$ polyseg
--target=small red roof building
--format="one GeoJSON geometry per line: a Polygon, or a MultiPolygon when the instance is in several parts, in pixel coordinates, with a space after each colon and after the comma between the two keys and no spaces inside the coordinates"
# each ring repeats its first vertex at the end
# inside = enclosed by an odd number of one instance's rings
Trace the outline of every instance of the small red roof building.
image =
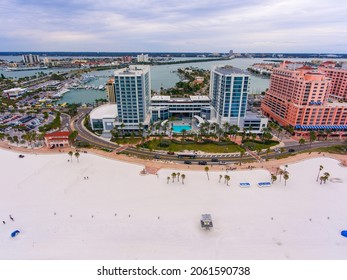
{"type": "Polygon", "coordinates": [[[46,146],[50,148],[59,147],[69,147],[70,145],[69,140],[69,136],[70,132],[66,131],[58,131],[56,132],[50,133],[45,135],[44,137],[46,146]]]}

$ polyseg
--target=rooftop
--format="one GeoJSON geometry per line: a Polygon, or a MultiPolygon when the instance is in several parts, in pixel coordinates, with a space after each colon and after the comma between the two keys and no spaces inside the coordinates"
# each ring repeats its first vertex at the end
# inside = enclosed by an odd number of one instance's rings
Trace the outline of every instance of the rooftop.
{"type": "Polygon", "coordinates": [[[175,97],[173,98],[169,96],[162,96],[156,95],[151,98],[151,101],[159,101],[176,102],[188,102],[205,101],[210,101],[210,99],[207,95],[201,96],[189,96],[189,98],[179,97],[175,98],[175,97]]]}
{"type": "Polygon", "coordinates": [[[227,66],[218,66],[213,68],[214,71],[219,73],[223,75],[227,75],[238,74],[248,75],[248,73],[243,70],[240,69],[229,65],[225,65],[227,66]]]}
{"type": "Polygon", "coordinates": [[[50,134],[45,134],[45,137],[68,137],[70,133],[69,131],[56,131],[58,132],[48,133],[50,134]]]}
{"type": "Polygon", "coordinates": [[[105,104],[98,107],[91,111],[90,116],[91,119],[96,119],[111,118],[115,118],[118,116],[117,105],[118,104],[105,104]]]}

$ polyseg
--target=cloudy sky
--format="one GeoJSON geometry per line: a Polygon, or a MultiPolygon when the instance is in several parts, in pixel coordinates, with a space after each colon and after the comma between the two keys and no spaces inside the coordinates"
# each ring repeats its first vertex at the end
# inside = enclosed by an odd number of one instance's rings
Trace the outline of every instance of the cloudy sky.
{"type": "Polygon", "coordinates": [[[0,0],[0,51],[90,51],[179,52],[226,52],[232,49],[236,52],[300,52],[347,53],[347,0],[199,0],[0,0]]]}

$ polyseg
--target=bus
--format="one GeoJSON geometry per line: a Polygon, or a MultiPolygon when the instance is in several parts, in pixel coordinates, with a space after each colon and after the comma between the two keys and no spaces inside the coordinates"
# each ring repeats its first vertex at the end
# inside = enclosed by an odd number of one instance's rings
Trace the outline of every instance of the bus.
{"type": "Polygon", "coordinates": [[[193,159],[197,157],[197,155],[193,152],[180,152],[182,153],[177,153],[177,157],[180,158],[191,158],[193,159]]]}

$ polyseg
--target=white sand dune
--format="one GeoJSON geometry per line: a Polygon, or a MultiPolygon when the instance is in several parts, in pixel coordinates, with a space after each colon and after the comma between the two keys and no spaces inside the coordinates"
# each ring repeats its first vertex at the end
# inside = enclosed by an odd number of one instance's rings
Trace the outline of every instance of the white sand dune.
{"type": "Polygon", "coordinates": [[[220,172],[209,172],[209,182],[205,172],[182,171],[186,176],[184,185],[178,182],[167,184],[166,178],[174,171],[161,169],[158,177],[153,175],[139,176],[143,167],[83,153],[78,164],[74,158],[72,163],[68,163],[69,155],[27,155],[21,160],[16,153],[0,150],[1,177],[0,190],[0,259],[347,259],[347,238],[340,236],[340,231],[347,228],[347,171],[337,161],[329,158],[319,158],[289,165],[290,176],[286,188],[279,180],[270,188],[257,188],[257,182],[270,180],[270,172],[262,170],[228,172],[232,179],[228,188],[223,180],[218,184],[220,172]],[[343,183],[328,182],[322,185],[316,182],[319,164],[334,177],[341,178],[343,183]],[[212,215],[214,227],[210,232],[200,229],[200,216],[206,212],[212,215]],[[238,183],[247,181],[251,183],[251,188],[239,188],[238,183]],[[11,239],[11,232],[18,229],[22,233],[11,239]],[[10,221],[9,215],[16,220],[10,221]]]}

